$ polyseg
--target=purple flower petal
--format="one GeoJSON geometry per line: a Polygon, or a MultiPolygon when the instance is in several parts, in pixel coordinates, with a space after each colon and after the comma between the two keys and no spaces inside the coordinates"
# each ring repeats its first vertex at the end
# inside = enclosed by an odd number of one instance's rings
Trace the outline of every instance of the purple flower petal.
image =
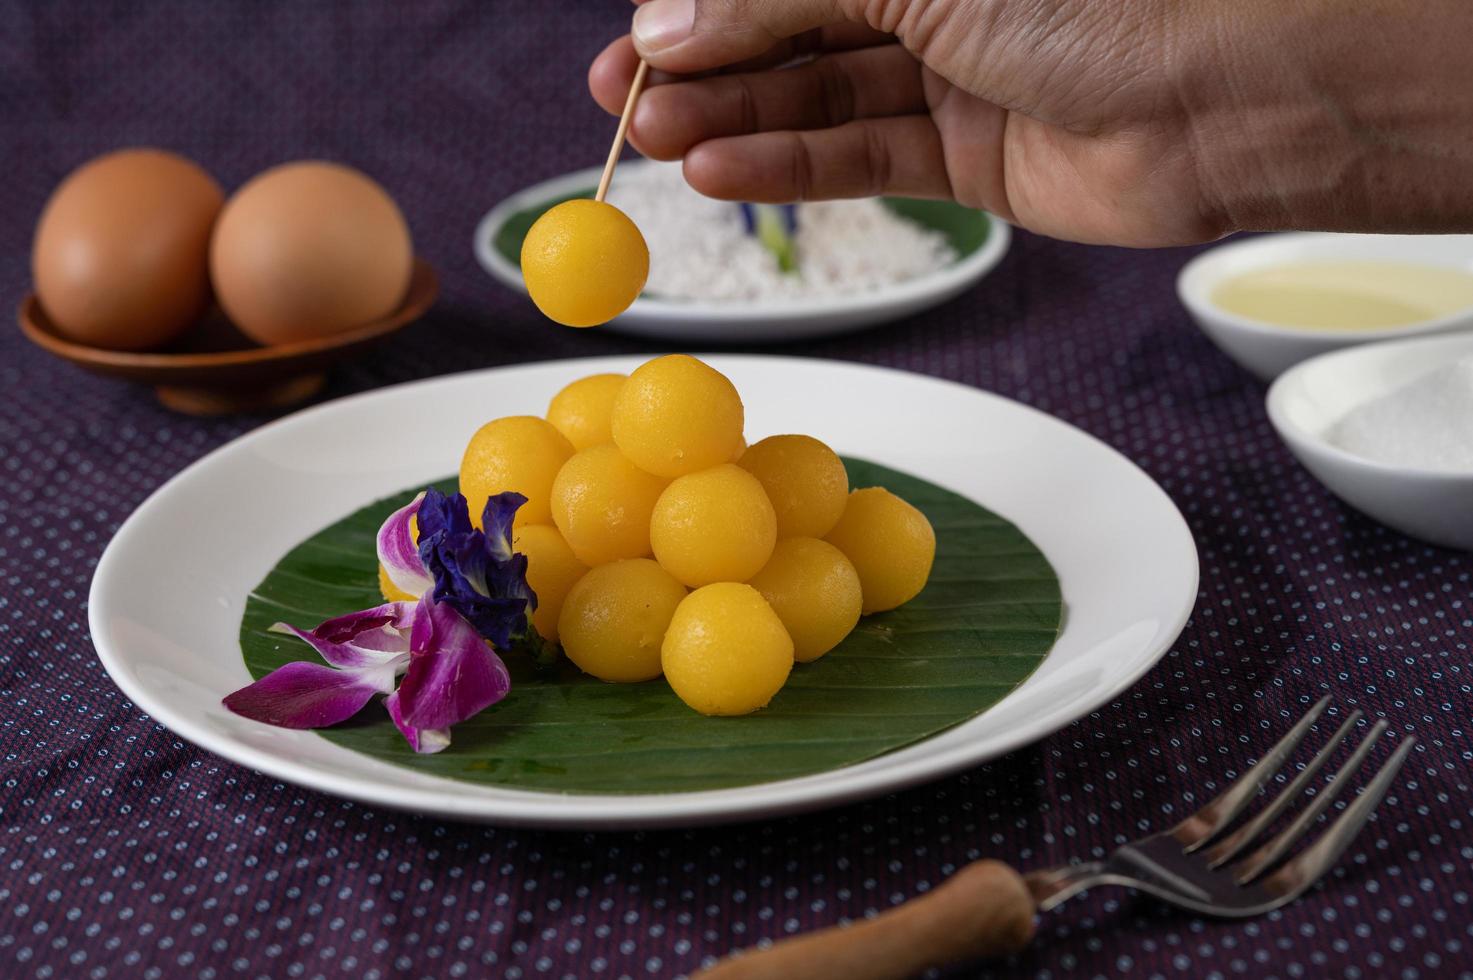
{"type": "Polygon", "coordinates": [[[423,558],[436,541],[472,533],[474,529],[469,518],[468,506],[464,497],[458,493],[447,496],[433,487],[425,491],[417,515],[420,554],[423,558]]]}
{"type": "Polygon", "coordinates": [[[409,633],[418,613],[418,604],[407,602],[394,602],[327,620],[308,632],[286,623],[275,624],[271,630],[297,637],[312,646],[328,663],[340,668],[363,668],[384,666],[408,656],[410,649],[409,633]]]}
{"type": "Polygon", "coordinates": [[[434,582],[425,567],[419,553],[418,546],[411,531],[411,520],[417,513],[426,494],[421,493],[409,504],[392,513],[377,532],[377,555],[391,582],[404,593],[418,596],[433,587],[434,582]]]}
{"type": "Polygon", "coordinates": [[[527,499],[511,491],[489,498],[483,516],[485,531],[472,528],[465,500],[459,493],[448,497],[430,487],[418,511],[420,556],[435,580],[433,596],[437,603],[448,603],[498,649],[507,651],[521,643],[530,647],[529,636],[535,636],[528,623],[528,613],[537,606],[535,594],[526,581],[526,558],[511,551],[511,524],[516,511],[527,499]]]}
{"type": "Polygon", "coordinates": [[[412,655],[408,670],[394,696],[404,723],[418,729],[445,729],[472,716],[504,697],[510,688],[510,676],[504,664],[469,623],[450,606],[425,597],[414,625],[412,636],[412,655]]]}
{"type": "Polygon", "coordinates": [[[399,698],[397,692],[385,700],[385,704],[394,723],[404,736],[413,751],[420,754],[431,754],[441,751],[450,744],[450,729],[418,729],[407,723],[404,719],[399,698]]]}
{"type": "Polygon", "coordinates": [[[309,662],[292,662],[222,699],[224,706],[233,712],[256,721],[281,727],[303,729],[326,727],[346,720],[362,709],[375,694],[393,690],[394,671],[390,668],[378,667],[359,670],[341,670],[309,662]]]}
{"type": "Polygon", "coordinates": [[[510,561],[513,553],[513,523],[517,510],[527,502],[527,497],[514,491],[507,491],[488,498],[483,511],[482,527],[486,538],[487,549],[498,562],[510,561]]]}

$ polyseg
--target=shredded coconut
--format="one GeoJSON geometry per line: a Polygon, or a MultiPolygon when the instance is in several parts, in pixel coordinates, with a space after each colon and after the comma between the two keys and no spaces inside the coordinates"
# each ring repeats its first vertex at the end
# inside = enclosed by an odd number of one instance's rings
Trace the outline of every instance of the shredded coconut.
{"type": "Polygon", "coordinates": [[[787,275],[779,269],[775,257],[745,230],[738,205],[701,196],[684,181],[679,163],[650,163],[620,171],[607,198],[639,226],[652,254],[646,292],[668,299],[739,300],[828,296],[870,291],[936,271],[954,262],[957,256],[943,235],[900,216],[877,199],[804,203],[797,206],[797,273],[787,275]]]}
{"type": "Polygon", "coordinates": [[[1424,469],[1473,472],[1473,357],[1467,357],[1429,372],[1387,394],[1356,407],[1330,429],[1328,439],[1347,451],[1384,463],[1424,469]]]}

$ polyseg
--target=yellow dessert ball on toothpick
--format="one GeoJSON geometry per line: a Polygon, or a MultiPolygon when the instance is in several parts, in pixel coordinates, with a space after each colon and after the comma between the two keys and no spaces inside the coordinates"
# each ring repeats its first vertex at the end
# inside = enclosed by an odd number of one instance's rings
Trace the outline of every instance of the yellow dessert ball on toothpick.
{"type": "Polygon", "coordinates": [[[559,638],[558,625],[560,613],[566,597],[573,585],[587,573],[588,567],[578,560],[556,527],[548,525],[526,525],[516,529],[513,538],[513,551],[525,555],[528,560],[526,578],[537,598],[537,606],[532,615],[532,622],[539,635],[548,642],[557,642],[559,638]]]}
{"type": "Polygon", "coordinates": [[[523,241],[520,258],[523,277],[532,300],[549,319],[571,327],[589,327],[607,322],[627,309],[643,289],[649,272],[649,250],[637,226],[620,210],[604,201],[580,199],[557,204],[536,220],[523,241]]]}
{"type": "Polygon", "coordinates": [[[649,254],[642,235],[629,218],[605,200],[641,92],[649,72],[649,64],[641,59],[631,82],[629,93],[593,200],[570,200],[548,210],[534,223],[523,242],[520,259],[525,282],[535,304],[551,319],[570,326],[585,327],[605,322],[623,312],[640,293],[648,276],[649,254]]]}
{"type": "Polygon", "coordinates": [[[776,613],[756,590],[747,584],[726,582],[707,585],[686,596],[675,611],[664,637],[661,661],[667,681],[685,704],[705,715],[743,715],[764,707],[785,683],[793,664],[793,643],[776,613]]]}
{"type": "Polygon", "coordinates": [[[783,623],[793,642],[795,660],[809,663],[830,651],[853,630],[861,615],[862,589],[859,576],[853,565],[837,547],[809,536],[779,540],[767,565],[749,583],[766,599],[783,623]]]}
{"type": "Polygon", "coordinates": [[[626,459],[615,445],[605,444],[580,451],[570,458],[558,473],[551,490],[553,520],[580,560],[591,566],[621,559],[645,557],[651,553],[650,527],[653,510],[668,481],[644,471],[626,459]]]}
{"type": "Polygon", "coordinates": [[[720,581],[744,581],[759,572],[770,558],[777,538],[775,513],[759,481],[749,473],[734,464],[727,463],[673,480],[657,500],[650,522],[650,540],[656,560],[682,582],[693,588],[720,581]]]}
{"type": "Polygon", "coordinates": [[[463,455],[459,475],[460,492],[466,498],[472,523],[480,528],[483,509],[489,497],[507,491],[515,491],[527,497],[527,502],[515,513],[515,526],[551,523],[551,486],[558,472],[573,453],[573,446],[549,422],[530,416],[512,416],[498,419],[484,425],[473,435],[463,455]]]}
{"type": "Polygon", "coordinates": [[[844,510],[849,490],[847,472],[841,458],[822,442],[807,435],[778,435],[763,439],[746,450],[738,464],[761,482],[775,510],[779,537],[823,537],[835,526],[844,510]]]}
{"type": "Polygon", "coordinates": [[[623,374],[605,373],[581,378],[564,387],[552,400],[547,411],[547,420],[564,435],[577,451],[612,442],[611,419],[614,400],[627,377],[623,374]]]}
{"type": "Polygon", "coordinates": [[[934,560],[936,540],[930,521],[916,508],[884,488],[857,489],[850,494],[842,517],[826,538],[852,562],[859,576],[863,594],[863,614],[893,609],[915,597],[925,586],[934,560]]]}
{"type": "Polygon", "coordinates": [[[685,588],[651,559],[630,559],[607,564],[590,570],[568,591],[559,618],[559,633],[564,652],[583,671],[608,682],[634,682],[652,679],[661,673],[661,650],[666,630],[678,605],[686,595],[685,588]]]}
{"type": "Polygon", "coordinates": [[[621,387],[614,404],[611,423],[612,439],[630,460],[650,473],[671,478],[702,470],[732,460],[743,438],[743,405],[734,385],[724,375],[690,355],[668,355],[649,361],[635,370],[621,387]]]}

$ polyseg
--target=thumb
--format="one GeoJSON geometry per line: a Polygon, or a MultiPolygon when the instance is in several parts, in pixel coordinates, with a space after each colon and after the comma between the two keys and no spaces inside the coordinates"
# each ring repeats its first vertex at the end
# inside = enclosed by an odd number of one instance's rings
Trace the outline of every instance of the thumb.
{"type": "Polygon", "coordinates": [[[674,73],[692,73],[710,70],[762,54],[776,43],[812,29],[839,22],[858,19],[847,14],[848,0],[646,0],[636,10],[631,31],[637,53],[655,68],[674,73]]]}

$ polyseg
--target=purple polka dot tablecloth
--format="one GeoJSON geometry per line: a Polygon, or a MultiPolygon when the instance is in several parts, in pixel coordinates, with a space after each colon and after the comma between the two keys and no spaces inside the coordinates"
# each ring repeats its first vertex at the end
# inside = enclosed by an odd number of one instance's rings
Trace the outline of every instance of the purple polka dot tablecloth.
{"type": "MultiPolygon", "coordinates": [[[[1201,550],[1201,591],[1189,625],[1161,662],[1124,696],[1039,743],[951,778],[856,805],[758,824],[647,833],[567,833],[466,825],[367,807],[268,779],[185,743],[129,703],[100,668],[88,639],[85,594],[100,553],[127,513],[180,468],[265,419],[193,419],[169,413],[145,389],[85,374],[30,347],[13,326],[0,329],[0,977],[662,977],[686,974],[732,949],[875,913],[926,891],[977,857],[999,857],[1025,869],[1100,857],[1117,844],[1170,824],[1245,767],[1317,697],[1334,694],[1333,720],[1356,707],[1391,726],[1373,761],[1410,735],[1419,740],[1400,781],[1326,882],[1294,905],[1252,921],[1204,920],[1119,889],[1099,888],[1041,916],[1033,945],[1010,960],[958,966],[957,977],[1473,977],[1473,747],[1469,738],[1472,618],[1469,556],[1417,543],[1346,508],[1299,468],[1273,434],[1262,408],[1264,390],[1196,332],[1173,296],[1173,277],[1189,254],[1081,247],[1019,234],[1006,261],[978,287],[938,310],[869,332],[795,347],[788,352],[902,367],[997,392],[1056,415],[1117,447],[1161,484],[1185,514],[1201,550]]],[[[324,398],[477,366],[651,348],[607,332],[557,329],[478,269],[469,248],[477,218],[502,196],[539,179],[602,161],[613,126],[585,94],[586,64],[627,23],[628,5],[471,2],[320,4],[169,1],[138,5],[32,0],[0,9],[0,300],[13,310],[28,287],[30,230],[51,187],[80,161],[119,145],[156,144],[192,156],[229,188],[278,161],[317,156],[348,161],[380,179],[404,206],[420,250],[443,274],[441,302],[420,323],[334,374],[324,398]]]]}

